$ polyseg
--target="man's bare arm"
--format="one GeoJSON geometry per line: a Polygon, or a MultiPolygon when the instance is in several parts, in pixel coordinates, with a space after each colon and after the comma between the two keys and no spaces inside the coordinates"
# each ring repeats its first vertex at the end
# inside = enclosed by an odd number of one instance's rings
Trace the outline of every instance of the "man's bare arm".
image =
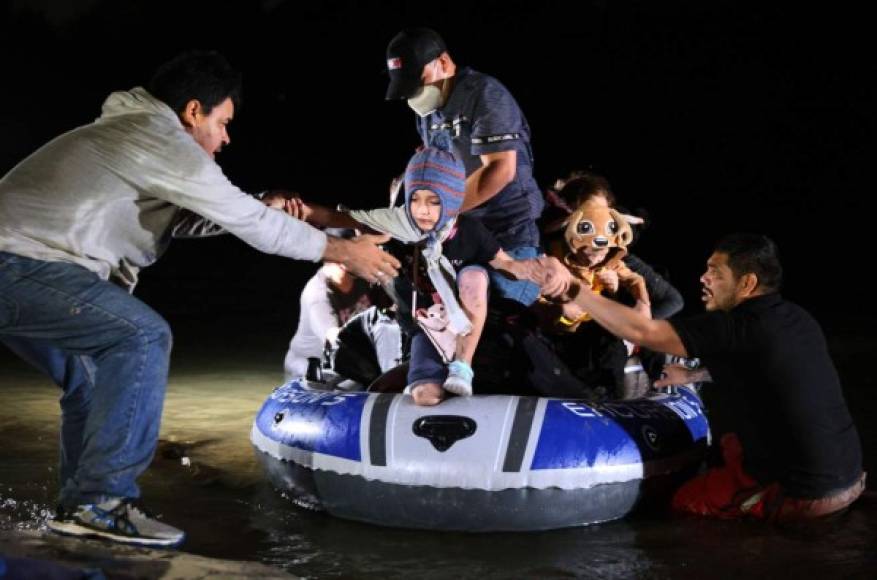
{"type": "Polygon", "coordinates": [[[521,259],[514,259],[501,248],[496,256],[489,263],[494,269],[507,273],[518,280],[529,280],[539,285],[543,294],[554,296],[561,295],[567,292],[571,282],[571,278],[567,269],[554,258],[544,256],[539,258],[521,259]]]}
{"type": "MultiPolygon", "coordinates": [[[[322,259],[342,264],[351,273],[372,283],[384,283],[397,275],[400,264],[396,258],[382,250],[378,245],[389,240],[389,235],[361,235],[353,239],[344,239],[328,235],[322,259]]],[[[295,192],[277,190],[264,195],[261,201],[270,207],[283,211],[294,218],[320,226],[357,229],[362,226],[347,214],[333,209],[315,204],[305,204],[295,192]]]]}
{"type": "Polygon", "coordinates": [[[276,190],[267,193],[262,198],[263,203],[273,208],[278,209],[298,219],[320,227],[344,228],[355,229],[361,225],[347,214],[325,206],[309,202],[304,202],[297,193],[283,190],[276,190]]]}
{"type": "Polygon", "coordinates": [[[489,263],[494,269],[503,271],[507,273],[517,280],[528,280],[538,283],[542,282],[537,278],[538,272],[534,267],[536,260],[516,260],[507,254],[504,250],[500,249],[495,256],[489,263]]]}
{"type": "Polygon", "coordinates": [[[482,166],[466,178],[466,195],[461,211],[465,211],[479,206],[488,201],[496,195],[515,178],[517,166],[517,158],[516,151],[512,150],[481,155],[482,166]]]}
{"type": "Polygon", "coordinates": [[[362,228],[361,224],[352,218],[349,214],[327,207],[311,203],[306,203],[298,201],[299,210],[292,210],[301,214],[301,219],[315,225],[333,228],[344,228],[353,229],[362,228]]]}
{"type": "Polygon", "coordinates": [[[576,305],[584,312],[588,312],[598,323],[614,335],[655,351],[686,357],[688,354],[679,336],[671,325],[667,321],[650,319],[633,309],[619,303],[583,289],[577,293],[573,300],[576,305]]]}

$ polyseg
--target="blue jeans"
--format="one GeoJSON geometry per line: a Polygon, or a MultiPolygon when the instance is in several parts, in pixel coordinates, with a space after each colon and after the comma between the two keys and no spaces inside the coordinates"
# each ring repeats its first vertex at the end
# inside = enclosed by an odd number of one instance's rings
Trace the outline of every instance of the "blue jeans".
{"type": "Polygon", "coordinates": [[[169,326],[157,313],[122,289],[80,266],[68,263],[40,261],[0,251],[0,340],[29,362],[45,372],[62,388],[61,467],[60,503],[70,506],[82,503],[99,502],[112,497],[140,497],[135,479],[149,466],[156,448],[168,371],[171,337],[169,326]]]}
{"type": "Polygon", "coordinates": [[[436,383],[440,385],[447,379],[448,367],[443,361],[436,348],[422,330],[418,329],[411,339],[409,370],[407,376],[407,384],[412,387],[425,383],[436,383]]]}
{"type": "MultiPolygon", "coordinates": [[[[495,294],[518,302],[525,306],[529,306],[535,302],[540,294],[540,286],[534,283],[526,280],[513,280],[506,277],[497,271],[489,269],[491,285],[495,294]]],[[[505,251],[512,258],[519,259],[537,258],[540,254],[538,248],[529,246],[524,246],[505,251]]]]}

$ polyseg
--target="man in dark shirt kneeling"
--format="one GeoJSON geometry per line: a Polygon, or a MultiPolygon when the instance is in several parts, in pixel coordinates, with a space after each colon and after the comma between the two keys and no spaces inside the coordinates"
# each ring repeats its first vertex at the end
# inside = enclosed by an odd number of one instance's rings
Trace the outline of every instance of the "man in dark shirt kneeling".
{"type": "Polygon", "coordinates": [[[706,313],[685,319],[651,320],[622,305],[589,292],[581,292],[572,300],[613,334],[656,351],[703,360],[705,369],[690,370],[677,366],[667,366],[665,379],[656,383],[656,387],[713,379],[734,403],[733,432],[723,436],[720,443],[725,465],[710,469],[684,484],[672,499],[675,511],[726,518],[747,516],[770,520],[808,519],[835,513],[849,506],[864,491],[865,481],[859,437],[845,402],[838,377],[818,323],[804,309],[783,299],[779,294],[782,272],[775,243],[764,235],[733,234],[721,240],[707,262],[707,270],[701,277],[706,313]]]}

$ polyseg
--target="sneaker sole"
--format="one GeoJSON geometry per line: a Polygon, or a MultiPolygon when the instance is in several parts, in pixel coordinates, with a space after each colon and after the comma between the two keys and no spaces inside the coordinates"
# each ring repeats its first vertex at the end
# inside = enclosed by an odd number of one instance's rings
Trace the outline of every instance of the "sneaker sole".
{"type": "Polygon", "coordinates": [[[99,530],[81,525],[74,522],[53,520],[47,523],[47,527],[52,531],[59,534],[68,536],[97,538],[110,540],[121,544],[155,547],[176,547],[183,543],[185,539],[185,535],[176,540],[127,536],[105,531],[99,530]]]}
{"type": "Polygon", "coordinates": [[[468,397],[472,396],[473,392],[471,385],[457,383],[453,381],[446,381],[443,385],[443,389],[449,392],[459,396],[468,397]]]}

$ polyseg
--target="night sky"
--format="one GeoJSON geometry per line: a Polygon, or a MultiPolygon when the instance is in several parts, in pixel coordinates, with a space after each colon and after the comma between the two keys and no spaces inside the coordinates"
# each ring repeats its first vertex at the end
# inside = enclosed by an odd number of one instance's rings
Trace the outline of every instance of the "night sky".
{"type": "MultiPolygon", "coordinates": [[[[715,239],[735,230],[762,231],[779,241],[787,271],[787,295],[820,316],[846,318],[868,303],[857,294],[865,288],[872,223],[875,54],[872,25],[859,8],[733,1],[687,2],[530,1],[417,3],[333,1],[310,3],[277,0],[218,2],[7,0],[0,15],[4,88],[0,93],[0,173],[59,133],[95,119],[107,93],[145,83],[156,66],[184,48],[216,48],[244,72],[244,104],[231,127],[232,144],[216,158],[232,181],[248,191],[279,187],[300,191],[306,199],[361,208],[386,203],[388,181],[402,170],[417,141],[412,114],[402,102],[385,103],[384,50],[389,39],[404,25],[429,25],[443,34],[457,65],[468,65],[499,78],[518,100],[532,128],[537,178],[543,188],[571,169],[590,167],[607,174],[622,205],[646,211],[651,221],[634,252],[667,269],[693,310],[699,308],[697,277],[715,239]]],[[[233,238],[175,242],[165,257],[144,273],[137,294],[170,319],[241,313],[257,321],[293,322],[298,289],[316,266],[259,254],[233,238]]]]}

